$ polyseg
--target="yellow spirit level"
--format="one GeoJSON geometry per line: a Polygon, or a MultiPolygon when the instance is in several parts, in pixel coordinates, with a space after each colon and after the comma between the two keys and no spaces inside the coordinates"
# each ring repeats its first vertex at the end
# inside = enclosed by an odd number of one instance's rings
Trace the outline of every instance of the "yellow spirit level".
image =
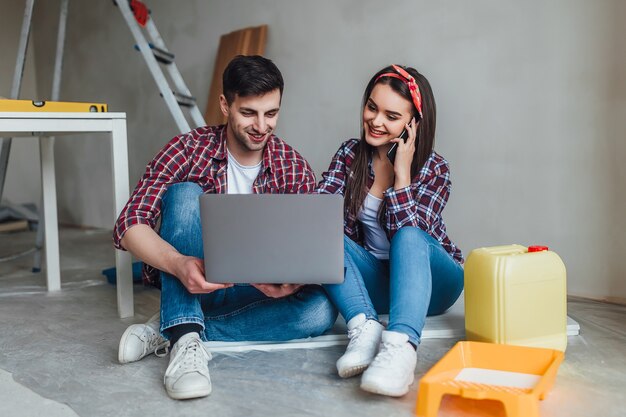
{"type": "Polygon", "coordinates": [[[17,100],[0,99],[0,112],[107,112],[108,108],[107,104],[101,103],[67,102],[45,101],[17,100]]]}

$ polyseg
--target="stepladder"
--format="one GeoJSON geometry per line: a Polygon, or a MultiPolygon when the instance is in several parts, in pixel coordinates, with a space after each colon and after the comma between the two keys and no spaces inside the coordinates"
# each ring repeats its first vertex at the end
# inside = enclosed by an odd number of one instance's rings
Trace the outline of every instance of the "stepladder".
{"type": "MultiPolygon", "coordinates": [[[[31,30],[35,0],[26,0],[22,25],[18,47],[16,63],[10,98],[15,99],[19,98],[24,71],[31,30]]],[[[30,221],[38,222],[36,241],[35,247],[19,253],[0,258],[0,262],[14,259],[34,253],[33,272],[40,272],[42,262],[42,252],[44,241],[44,231],[43,218],[36,212],[28,208],[10,204],[8,208],[30,221]]],[[[67,18],[68,14],[69,0],[62,0],[60,6],[56,51],[52,87],[51,99],[55,101],[59,100],[67,18]]],[[[7,171],[12,140],[11,138],[2,138],[0,148],[0,200],[2,199],[7,171]]],[[[40,156],[47,152],[53,153],[55,137],[39,138],[40,156]]],[[[42,196],[40,211],[42,211],[44,201],[42,196]]]]}
{"type": "Polygon", "coordinates": [[[135,46],[143,57],[163,99],[177,126],[180,133],[187,132],[194,128],[205,125],[204,119],[197,105],[196,98],[192,95],[183,78],[175,62],[175,55],[168,50],[163,39],[159,33],[150,11],[145,4],[138,0],[118,0],[114,2],[118,7],[136,42],[135,46]]]}

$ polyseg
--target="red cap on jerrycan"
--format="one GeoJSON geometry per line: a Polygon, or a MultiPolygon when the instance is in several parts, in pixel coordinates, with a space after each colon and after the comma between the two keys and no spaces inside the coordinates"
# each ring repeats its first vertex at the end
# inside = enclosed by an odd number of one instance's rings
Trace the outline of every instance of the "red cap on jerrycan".
{"type": "Polygon", "coordinates": [[[528,247],[528,251],[529,253],[534,252],[548,251],[550,249],[546,246],[538,245],[532,245],[528,247]]]}

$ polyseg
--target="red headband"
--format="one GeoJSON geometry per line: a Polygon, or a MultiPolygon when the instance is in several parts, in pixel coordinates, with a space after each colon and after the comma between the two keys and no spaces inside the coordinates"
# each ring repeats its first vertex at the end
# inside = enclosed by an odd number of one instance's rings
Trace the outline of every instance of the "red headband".
{"type": "Polygon", "coordinates": [[[375,80],[376,83],[380,78],[385,77],[391,77],[396,78],[404,82],[409,88],[413,103],[418,112],[421,119],[422,117],[422,103],[421,94],[418,86],[413,77],[405,70],[401,67],[394,64],[392,66],[397,73],[390,72],[379,75],[375,80]]]}

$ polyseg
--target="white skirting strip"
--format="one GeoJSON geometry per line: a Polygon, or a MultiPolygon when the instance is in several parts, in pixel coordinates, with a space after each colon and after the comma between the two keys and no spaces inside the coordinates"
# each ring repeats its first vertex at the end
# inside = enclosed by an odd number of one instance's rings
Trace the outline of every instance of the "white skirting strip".
{"type": "MultiPolygon", "coordinates": [[[[236,342],[206,342],[205,346],[212,352],[242,352],[254,350],[266,351],[288,349],[309,349],[340,345],[346,345],[348,341],[345,322],[340,318],[330,332],[317,337],[278,342],[264,341],[236,342]]],[[[422,334],[422,339],[463,339],[465,335],[463,294],[458,301],[444,314],[427,318],[422,334]]],[[[579,334],[580,325],[568,315],[567,326],[567,336],[575,336],[579,334]]],[[[388,319],[388,315],[382,315],[378,318],[385,323],[388,319]]]]}

